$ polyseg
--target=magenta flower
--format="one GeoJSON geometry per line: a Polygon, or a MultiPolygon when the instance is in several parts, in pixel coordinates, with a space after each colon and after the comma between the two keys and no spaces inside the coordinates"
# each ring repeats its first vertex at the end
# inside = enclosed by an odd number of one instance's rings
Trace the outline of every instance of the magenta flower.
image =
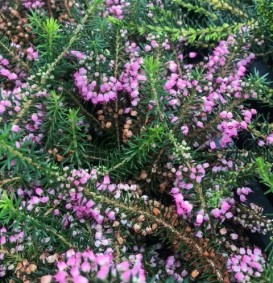
{"type": "Polygon", "coordinates": [[[195,52],[190,52],[189,54],[189,58],[195,58],[197,55],[197,53],[195,52]]]}

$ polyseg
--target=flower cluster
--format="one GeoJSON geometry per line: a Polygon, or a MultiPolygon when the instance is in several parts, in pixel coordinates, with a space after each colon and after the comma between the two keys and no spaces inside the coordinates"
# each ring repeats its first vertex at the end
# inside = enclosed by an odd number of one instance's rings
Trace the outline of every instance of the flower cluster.
{"type": "Polygon", "coordinates": [[[227,267],[229,271],[229,272],[233,273],[234,278],[236,283],[237,282],[251,282],[253,276],[257,278],[259,278],[264,268],[265,262],[265,260],[259,248],[254,248],[253,250],[250,248],[240,248],[239,253],[240,254],[234,254],[229,257],[227,261],[227,267]]]}
{"type": "MultiPolygon", "coordinates": [[[[24,239],[24,232],[19,230],[20,229],[15,229],[13,233],[12,234],[8,233],[9,231],[3,226],[0,230],[0,245],[3,246],[7,245],[12,246],[13,253],[14,252],[22,252],[24,249],[24,243],[23,245],[24,239]]],[[[15,268],[14,264],[15,263],[9,262],[8,266],[1,263],[5,260],[5,250],[1,250],[0,253],[0,278],[5,276],[5,275],[9,270],[13,270],[15,268]]]]}
{"type": "Polygon", "coordinates": [[[97,83],[95,80],[90,83],[88,83],[87,76],[86,77],[87,71],[82,68],[74,74],[75,83],[83,98],[88,101],[92,101],[93,104],[102,103],[106,103],[117,98],[117,92],[122,90],[123,88],[121,84],[116,78],[112,77],[108,78],[109,77],[103,77],[102,82],[103,82],[99,87],[99,92],[96,91],[97,83]]]}
{"type": "Polygon", "coordinates": [[[238,196],[239,194],[240,200],[241,202],[245,202],[246,200],[246,196],[251,192],[253,191],[249,188],[247,187],[241,187],[243,188],[238,188],[237,191],[238,196]]]}
{"type": "MultiPolygon", "coordinates": [[[[190,76],[188,72],[184,75],[181,78],[178,72],[178,66],[174,61],[170,61],[169,64],[169,69],[171,72],[171,74],[169,78],[166,82],[164,86],[165,90],[170,94],[169,102],[168,100],[169,105],[174,106],[180,106],[181,104],[179,98],[181,95],[185,97],[187,97],[190,93],[192,91],[202,92],[202,89],[199,84],[197,80],[192,80],[189,78],[190,76]]],[[[186,69],[191,67],[187,65],[183,67],[186,69]]]]}
{"type": "Polygon", "coordinates": [[[44,6],[44,2],[40,0],[22,0],[22,3],[25,8],[30,9],[38,9],[44,6]]]}
{"type": "Polygon", "coordinates": [[[18,77],[16,73],[10,71],[7,67],[10,63],[7,59],[3,58],[2,54],[1,56],[0,54],[0,75],[7,78],[8,80],[13,81],[17,79],[18,77]]]}
{"type": "Polygon", "coordinates": [[[84,283],[98,281],[137,282],[173,280],[179,282],[202,279],[217,282],[249,282],[263,276],[269,259],[262,252],[255,241],[256,236],[272,233],[272,224],[258,204],[260,198],[255,198],[256,191],[252,187],[251,179],[263,177],[270,186],[273,180],[257,173],[255,162],[261,155],[269,165],[273,162],[272,148],[273,140],[272,128],[255,105],[255,99],[268,101],[268,86],[258,74],[251,74],[249,66],[256,59],[255,50],[264,40],[254,40],[255,23],[247,22],[245,28],[225,24],[219,28],[192,29],[185,25],[185,11],[189,10],[191,14],[201,13],[205,23],[214,9],[205,10],[185,2],[156,0],[142,1],[110,0],[100,1],[42,1],[23,0],[11,5],[5,0],[0,5],[6,12],[0,15],[0,29],[5,30],[4,22],[9,28],[0,44],[0,258],[0,277],[4,280],[15,280],[26,283],[75,282],[84,283]],[[8,11],[11,15],[10,23],[3,19],[8,11]],[[241,142],[245,134],[249,143],[241,142]],[[249,203],[252,195],[256,204],[249,203]],[[219,43],[213,47],[214,37],[219,43]]]}
{"type": "Polygon", "coordinates": [[[234,200],[233,198],[228,198],[230,199],[225,199],[221,200],[220,204],[220,208],[216,208],[211,211],[211,213],[216,219],[221,218],[222,221],[226,219],[228,219],[232,218],[233,215],[231,211],[232,207],[233,206],[235,201],[234,200]]]}
{"type": "Polygon", "coordinates": [[[106,8],[106,15],[110,15],[115,17],[119,19],[121,19],[124,17],[124,13],[126,9],[130,4],[130,2],[125,0],[105,0],[106,8]]]}
{"type": "Polygon", "coordinates": [[[138,254],[130,257],[130,261],[127,260],[117,264],[113,260],[113,256],[110,254],[103,254],[95,253],[90,250],[86,250],[82,252],[77,252],[71,249],[66,252],[64,261],[58,261],[57,266],[58,271],[54,276],[46,275],[41,278],[42,282],[55,282],[64,283],[69,281],[77,283],[86,283],[90,282],[91,278],[96,278],[102,280],[106,280],[110,274],[112,278],[118,277],[121,278],[121,283],[130,282],[131,278],[135,282],[146,282],[145,275],[142,265],[142,255],[138,254]]]}
{"type": "Polygon", "coordinates": [[[189,215],[193,207],[193,205],[189,203],[189,201],[184,200],[184,198],[182,194],[180,193],[178,188],[174,188],[173,187],[172,192],[175,202],[177,209],[177,214],[186,217],[189,215]]]}
{"type": "Polygon", "coordinates": [[[138,103],[140,99],[139,96],[139,90],[140,82],[146,81],[146,77],[145,76],[141,70],[141,63],[143,62],[142,58],[137,58],[139,59],[133,60],[125,64],[123,73],[121,74],[120,81],[123,87],[124,92],[126,92],[129,96],[131,98],[131,102],[132,106],[137,106],[138,103]]]}
{"type": "Polygon", "coordinates": [[[131,105],[136,106],[139,100],[139,85],[141,81],[145,81],[146,79],[145,75],[140,70],[142,59],[140,58],[125,64],[124,69],[121,75],[119,80],[112,76],[111,77],[103,76],[101,80],[103,81],[98,87],[96,79],[88,83],[87,70],[82,68],[74,74],[75,83],[80,93],[84,100],[93,102],[93,104],[106,103],[117,99],[118,94],[122,91],[128,94],[131,99],[131,105]]]}
{"type": "Polygon", "coordinates": [[[176,272],[177,271],[175,270],[181,266],[181,263],[174,257],[176,256],[169,256],[166,261],[166,270],[168,275],[173,276],[174,279],[178,282],[183,282],[183,278],[187,275],[187,271],[185,270],[183,270],[180,274],[176,272]]]}
{"type": "Polygon", "coordinates": [[[29,49],[28,47],[26,51],[27,55],[27,59],[30,61],[37,60],[39,56],[38,51],[36,51],[32,48],[34,47],[29,47],[29,49]]]}

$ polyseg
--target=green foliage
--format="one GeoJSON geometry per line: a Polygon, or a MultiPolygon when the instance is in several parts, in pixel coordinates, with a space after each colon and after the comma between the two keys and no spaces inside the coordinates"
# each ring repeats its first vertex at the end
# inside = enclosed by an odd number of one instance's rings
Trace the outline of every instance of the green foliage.
{"type": "Polygon", "coordinates": [[[24,170],[24,177],[31,180],[32,178],[37,179],[38,177],[45,176],[53,178],[57,178],[58,174],[55,166],[43,160],[43,154],[37,150],[30,140],[26,140],[24,143],[19,143],[18,140],[20,136],[12,133],[10,129],[7,125],[4,129],[0,130],[0,154],[1,158],[0,163],[1,167],[1,171],[10,170],[12,169],[13,174],[18,174],[24,170]]]}
{"type": "Polygon", "coordinates": [[[199,2],[208,4],[213,10],[218,11],[216,10],[220,11],[227,12],[237,16],[244,17],[248,17],[244,10],[240,8],[240,5],[239,6],[235,4],[240,4],[241,4],[243,7],[242,3],[239,2],[241,1],[237,1],[237,3],[233,3],[236,1],[231,1],[225,0],[227,1],[221,0],[200,0],[199,2]]]}
{"type": "Polygon", "coordinates": [[[133,137],[135,138],[128,142],[128,146],[124,147],[121,152],[115,152],[108,157],[108,164],[101,167],[107,168],[103,170],[104,174],[112,172],[111,173],[113,176],[118,173],[117,177],[119,177],[129,173],[139,166],[143,166],[148,161],[150,152],[157,152],[162,145],[164,140],[164,127],[158,123],[156,126],[144,128],[139,136],[133,137]]]}
{"type": "Polygon", "coordinates": [[[160,62],[158,58],[155,59],[155,58],[151,56],[146,56],[148,57],[144,58],[144,63],[143,65],[146,72],[151,78],[152,79],[154,79],[159,76],[160,66],[161,68],[160,62]]]}
{"type": "Polygon", "coordinates": [[[50,92],[50,97],[47,101],[46,108],[48,114],[48,118],[43,125],[44,129],[47,133],[46,140],[45,144],[48,149],[51,144],[55,144],[56,140],[60,138],[58,133],[59,127],[60,122],[59,121],[64,118],[64,104],[63,99],[61,95],[57,95],[55,91],[51,91],[53,92],[50,92]]]}
{"type": "Polygon", "coordinates": [[[60,27],[56,19],[51,18],[47,18],[43,23],[42,26],[44,33],[45,34],[40,36],[43,37],[48,41],[48,47],[51,52],[52,52],[52,49],[54,41],[58,39],[58,32],[60,27]]]}
{"type": "Polygon", "coordinates": [[[60,29],[61,27],[57,20],[52,18],[48,18],[43,16],[39,13],[33,11],[30,17],[29,16],[30,25],[33,29],[33,31],[32,31],[37,38],[38,40],[38,45],[37,46],[39,51],[43,53],[41,54],[45,56],[50,59],[52,55],[55,47],[54,43],[60,38],[60,29]]]}
{"type": "Polygon", "coordinates": [[[150,92],[152,97],[151,98],[153,102],[155,105],[155,116],[160,118],[159,119],[162,121],[164,117],[164,114],[162,108],[161,98],[164,97],[164,92],[162,92],[161,87],[162,81],[161,83],[160,77],[161,65],[159,60],[160,59],[149,56],[151,57],[148,57],[144,58],[144,62],[143,66],[145,71],[146,71],[148,82],[147,81],[149,92],[150,92]]]}
{"type": "MultiPolygon", "coordinates": [[[[209,46],[246,26],[252,30],[257,29],[256,14],[250,8],[227,1],[176,0],[164,1],[166,10],[157,5],[149,8],[155,16],[149,18],[144,12],[148,1],[131,1],[130,17],[125,20],[117,19],[111,16],[103,18],[102,0],[76,4],[73,10],[73,22],[66,26],[43,13],[31,12],[29,19],[35,38],[33,42],[42,56],[31,65],[30,76],[26,78],[26,93],[19,112],[1,119],[0,140],[0,171],[4,173],[0,184],[3,190],[0,200],[0,221],[10,228],[24,229],[26,239],[31,236],[31,241],[22,255],[38,261],[38,254],[45,251],[61,253],[71,247],[80,250],[87,247],[98,248],[93,242],[94,234],[91,217],[77,219],[75,211],[67,209],[66,198],[77,191],[67,177],[75,169],[96,169],[99,178],[108,173],[114,183],[125,182],[139,185],[134,193],[123,191],[119,199],[96,188],[96,181],[90,181],[77,196],[82,197],[81,202],[92,199],[102,215],[107,215],[111,208],[116,214],[118,226],[107,222],[111,248],[120,249],[115,244],[118,232],[122,235],[129,249],[133,250],[133,243],[145,242],[149,234],[133,233],[133,226],[141,216],[145,216],[142,225],[149,228],[156,223],[152,236],[158,241],[166,244],[166,253],[175,251],[189,272],[196,269],[202,273],[197,282],[224,281],[222,246],[208,233],[210,242],[204,241],[210,219],[204,225],[204,238],[196,240],[194,220],[178,216],[173,206],[173,196],[169,191],[174,182],[177,166],[183,165],[186,172],[207,161],[211,166],[234,159],[233,172],[229,169],[215,172],[209,168],[201,181],[184,180],[194,183],[192,194],[194,209],[202,209],[208,216],[212,208],[219,207],[220,200],[232,196],[234,188],[245,185],[252,177],[254,170],[251,162],[257,157],[255,152],[236,149],[235,145],[222,149],[210,150],[207,140],[214,137],[219,122],[218,111],[225,107],[219,103],[215,109],[215,115],[207,128],[197,128],[193,136],[182,135],[180,129],[183,124],[195,124],[194,119],[200,115],[203,94],[189,90],[189,95],[179,97],[181,103],[177,108],[170,106],[167,93],[163,86],[170,71],[168,67],[170,60],[176,61],[181,77],[188,72],[178,59],[178,55],[198,46],[209,46]],[[91,72],[86,75],[87,81],[96,80],[98,89],[105,75],[117,79],[124,70],[124,64],[135,60],[128,50],[127,41],[135,40],[141,46],[136,52],[141,52],[147,35],[154,35],[158,42],[170,40],[170,50],[152,49],[152,55],[145,55],[141,69],[148,79],[139,86],[140,103],[137,107],[130,105],[129,96],[124,90],[118,92],[116,100],[97,105],[81,100],[73,86],[73,72],[82,67],[91,72]],[[20,199],[15,195],[19,185],[31,189],[40,186],[47,190],[57,188],[49,197],[49,201],[33,210],[20,207],[20,199]],[[29,137],[33,137],[30,127],[26,127],[36,106],[44,114],[42,118],[41,141],[32,143],[29,137]],[[83,51],[87,60],[78,60],[71,55],[70,50],[83,51]],[[19,134],[12,133],[11,127],[18,124],[22,127],[19,134]],[[121,135],[129,128],[133,134],[121,141],[121,135]],[[203,255],[211,251],[219,253],[216,257],[203,255]],[[122,215],[131,223],[127,226],[121,221],[122,215]],[[245,159],[250,164],[242,169],[245,159]],[[47,92],[45,96],[38,96],[41,91],[47,92]],[[148,201],[140,195],[152,197],[148,201]],[[160,200],[152,201],[155,194],[160,200]],[[180,41],[187,40],[185,47],[180,41]],[[71,222],[65,226],[66,218],[71,222]],[[176,122],[169,121],[175,116],[176,122]],[[196,117],[191,116],[196,109],[196,117]],[[150,188],[156,187],[156,193],[150,188]],[[129,35],[124,35],[124,29],[129,35]],[[168,115],[171,110],[174,115],[168,115]]],[[[270,164],[259,157],[256,161],[256,172],[273,193],[273,176],[270,164]]],[[[244,80],[247,85],[267,100],[265,93],[268,89],[266,79],[255,74],[244,80]]],[[[200,64],[191,74],[189,81],[198,80],[201,86],[205,85],[202,69],[204,65],[200,64]]],[[[248,129],[254,137],[265,138],[257,129],[260,125],[252,123],[248,129]]],[[[236,113],[239,122],[243,119],[238,105],[228,105],[227,109],[236,113]]],[[[228,70],[239,58],[227,55],[229,63],[221,76],[226,76],[228,70]]],[[[0,47],[5,56],[13,57],[4,43],[0,47]]],[[[128,256],[128,250],[119,252],[121,258],[128,256]]],[[[268,19],[267,12],[260,5],[259,10],[268,19]]],[[[12,63],[20,65],[20,60],[14,56],[12,63]]],[[[151,269],[148,257],[144,265],[151,269]]],[[[208,118],[210,113],[204,113],[204,122],[208,118]]],[[[261,132],[268,132],[269,128],[261,128],[261,132]]],[[[170,277],[165,283],[173,283],[170,277]]],[[[25,63],[24,70],[30,67],[25,63]]],[[[189,276],[184,282],[190,282],[189,276]]],[[[266,19],[266,26],[271,25],[266,19]]],[[[116,262],[121,262],[117,255],[116,262]]]]}
{"type": "Polygon", "coordinates": [[[203,15],[212,19],[212,20],[216,20],[218,17],[216,13],[213,13],[202,7],[194,4],[189,3],[185,1],[179,0],[173,0],[173,2],[178,4],[180,6],[186,9],[199,15],[203,15]]]}
{"type": "Polygon", "coordinates": [[[59,142],[60,145],[63,149],[65,155],[70,154],[69,161],[79,166],[82,165],[85,154],[88,149],[88,143],[84,129],[84,121],[83,117],[78,115],[79,110],[72,109],[68,109],[67,113],[65,113],[61,133],[62,135],[59,142]]]}
{"type": "Polygon", "coordinates": [[[11,170],[13,161],[16,165],[15,166],[15,172],[19,172],[22,168],[26,167],[30,167],[32,170],[39,169],[34,165],[36,165],[27,155],[32,149],[33,148],[29,147],[28,148],[29,142],[26,141],[23,145],[16,147],[16,141],[18,140],[19,136],[15,134],[11,133],[11,129],[7,126],[1,130],[0,133],[0,154],[2,157],[1,163],[2,165],[2,170],[11,170]]]}
{"type": "Polygon", "coordinates": [[[7,194],[7,192],[5,191],[1,193],[0,200],[0,222],[4,224],[5,225],[9,223],[10,221],[15,219],[18,214],[19,211],[18,210],[20,203],[20,199],[15,200],[15,198],[14,194],[7,194]]]}
{"type": "Polygon", "coordinates": [[[273,2],[270,0],[255,0],[255,4],[256,4],[259,17],[260,23],[262,27],[266,27],[266,30],[264,30],[270,32],[267,34],[271,37],[273,37],[273,23],[272,19],[273,7],[273,2]]]}
{"type": "MultiPolygon", "coordinates": [[[[151,32],[157,36],[170,38],[174,42],[183,37],[186,40],[192,45],[199,46],[206,46],[225,38],[230,34],[235,33],[244,26],[252,27],[256,23],[254,14],[258,11],[252,9],[247,5],[243,3],[237,5],[232,2],[234,1],[203,1],[192,0],[188,1],[175,0],[171,1],[165,1],[168,3],[170,10],[165,10],[157,5],[151,8],[152,12],[159,16],[146,19],[144,16],[138,20],[140,24],[136,25],[127,22],[123,24],[130,30],[134,32],[136,28],[139,33],[143,35],[151,32]]],[[[141,0],[139,5],[145,5],[141,0]]]]}
{"type": "MultiPolygon", "coordinates": [[[[262,183],[263,183],[270,188],[269,189],[266,193],[273,193],[273,181],[272,164],[271,164],[267,162],[262,158],[260,157],[256,159],[257,174],[260,179],[262,183]]],[[[268,253],[269,262],[267,267],[266,274],[267,282],[272,282],[273,278],[273,238],[271,235],[270,242],[267,247],[266,250],[268,253]]]]}
{"type": "Polygon", "coordinates": [[[273,107],[273,89],[272,89],[269,84],[271,82],[267,80],[269,79],[267,78],[268,74],[264,75],[263,76],[259,74],[258,70],[255,69],[253,74],[250,74],[246,80],[245,81],[251,86],[251,90],[256,92],[258,94],[262,94],[263,92],[263,95],[258,95],[257,101],[258,100],[268,106],[273,107]]]}
{"type": "Polygon", "coordinates": [[[50,97],[47,102],[46,106],[47,110],[47,118],[43,126],[44,130],[48,133],[45,138],[45,144],[48,150],[55,150],[52,148],[53,144],[58,151],[57,159],[59,158],[61,162],[73,162],[77,166],[81,166],[87,163],[86,157],[88,153],[91,149],[91,145],[88,141],[88,134],[87,129],[84,128],[85,118],[79,114],[80,110],[78,109],[67,108],[62,95],[57,95],[56,92],[52,91],[50,97]]]}
{"type": "Polygon", "coordinates": [[[272,164],[269,163],[264,161],[263,159],[259,157],[259,158],[256,159],[257,173],[262,182],[269,187],[269,191],[268,189],[267,193],[271,192],[272,194],[273,190],[273,173],[271,172],[272,168],[272,164]]]}

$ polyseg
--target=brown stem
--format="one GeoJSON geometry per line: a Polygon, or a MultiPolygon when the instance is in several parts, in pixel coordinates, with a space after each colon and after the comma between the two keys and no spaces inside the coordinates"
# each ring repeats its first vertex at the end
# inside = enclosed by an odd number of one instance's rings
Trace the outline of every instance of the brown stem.
{"type": "MultiPolygon", "coordinates": [[[[32,89],[36,92],[38,92],[43,89],[43,86],[46,85],[47,81],[51,74],[55,69],[56,67],[67,53],[71,47],[78,38],[79,35],[82,30],[84,25],[85,25],[93,11],[94,7],[94,6],[91,5],[88,10],[87,10],[85,15],[77,26],[73,34],[68,43],[61,53],[58,56],[55,60],[55,61],[47,65],[47,67],[46,71],[42,73],[41,78],[39,85],[32,89]]],[[[18,124],[20,120],[32,105],[34,98],[35,97],[29,97],[27,101],[18,114],[16,118],[12,123],[13,125],[18,124]]]]}
{"type": "Polygon", "coordinates": [[[71,92],[67,91],[64,92],[69,95],[77,105],[80,108],[81,112],[82,112],[93,121],[99,125],[100,125],[99,121],[90,113],[86,110],[82,104],[71,92]]]}
{"type": "Polygon", "coordinates": [[[20,60],[19,56],[14,53],[11,49],[7,48],[7,46],[1,41],[0,40],[0,44],[3,49],[5,49],[5,50],[10,56],[12,61],[14,61],[21,65],[21,67],[27,71],[29,70],[29,66],[24,62],[21,60],[20,60]]]}
{"type": "Polygon", "coordinates": [[[151,221],[148,222],[154,223],[168,231],[168,234],[170,234],[178,241],[183,243],[187,248],[191,247],[193,254],[198,257],[200,261],[204,261],[208,264],[210,268],[217,277],[218,282],[224,282],[225,278],[221,267],[220,270],[218,266],[220,262],[215,262],[212,258],[204,257],[205,250],[198,242],[197,240],[189,235],[187,235],[186,231],[182,230],[178,230],[171,225],[169,221],[165,221],[165,219],[157,217],[150,212],[143,209],[134,205],[128,206],[104,196],[98,194],[87,189],[85,189],[85,195],[90,196],[101,204],[103,204],[115,207],[120,208],[120,210],[126,211],[131,214],[143,215],[146,219],[151,221]]]}
{"type": "Polygon", "coordinates": [[[273,53],[273,50],[268,51],[263,53],[255,53],[255,56],[260,56],[258,57],[268,55],[273,53]]]}
{"type": "Polygon", "coordinates": [[[51,7],[50,0],[47,0],[47,7],[48,13],[50,17],[53,17],[53,15],[51,7]]]}
{"type": "MultiPolygon", "coordinates": [[[[119,43],[120,35],[119,37],[119,32],[117,29],[116,36],[116,42],[115,55],[114,72],[114,76],[117,80],[118,75],[119,55],[119,47],[120,49],[119,43]]],[[[119,111],[118,99],[118,95],[117,93],[117,98],[115,101],[115,115],[114,113],[116,131],[118,147],[119,150],[120,148],[120,140],[119,123],[119,115],[118,111],[119,111]]]]}
{"type": "Polygon", "coordinates": [[[13,177],[15,178],[7,179],[0,181],[0,187],[3,187],[1,186],[11,183],[16,182],[21,179],[19,178],[21,177],[13,177]]]}

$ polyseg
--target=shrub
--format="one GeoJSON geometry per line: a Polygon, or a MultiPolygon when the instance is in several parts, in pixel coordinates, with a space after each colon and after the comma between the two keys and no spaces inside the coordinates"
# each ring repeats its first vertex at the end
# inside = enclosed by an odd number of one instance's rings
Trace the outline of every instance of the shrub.
{"type": "MultiPolygon", "coordinates": [[[[231,12],[228,4],[213,1],[212,11],[204,4],[199,7],[183,1],[105,1],[95,0],[71,5],[65,0],[66,10],[51,9],[43,1],[22,1],[22,11],[32,8],[27,17],[29,37],[22,44],[10,43],[6,36],[1,42],[0,78],[1,82],[0,121],[1,192],[0,203],[0,276],[12,282],[102,282],[186,282],[193,280],[200,282],[266,282],[267,257],[262,246],[250,240],[252,235],[272,233],[272,224],[259,206],[247,199],[252,194],[251,181],[260,174],[266,180],[264,171],[260,172],[255,161],[272,162],[273,127],[248,103],[253,99],[268,100],[268,87],[265,77],[249,74],[246,69],[255,58],[255,46],[263,44],[263,37],[257,38],[256,23],[246,20],[239,24],[199,28],[184,27],[179,17],[178,7],[219,19],[213,8],[231,12]],[[248,145],[239,146],[238,139],[248,133],[248,145]],[[208,45],[207,54],[198,48],[201,42],[208,45]],[[59,13],[60,20],[50,17],[59,13]],[[215,46],[209,45],[219,41],[215,46]]],[[[246,15],[239,8],[233,11],[240,16],[246,15]]]]}

